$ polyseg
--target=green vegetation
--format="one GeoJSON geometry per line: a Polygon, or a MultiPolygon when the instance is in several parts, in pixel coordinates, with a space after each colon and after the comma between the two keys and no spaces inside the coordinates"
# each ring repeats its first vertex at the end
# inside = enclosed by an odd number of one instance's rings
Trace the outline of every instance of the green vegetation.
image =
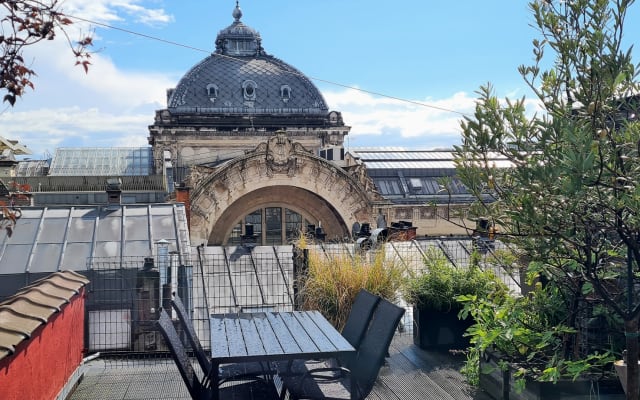
{"type": "Polygon", "coordinates": [[[614,344],[623,324],[629,361],[627,395],[629,399],[638,399],[638,323],[640,316],[640,263],[640,140],[638,67],[632,61],[630,48],[623,48],[625,17],[634,0],[577,0],[573,1],[539,0],[528,3],[540,37],[533,41],[534,65],[520,67],[519,71],[535,96],[535,104],[542,110],[533,115],[526,109],[533,104],[524,99],[499,101],[490,85],[481,88],[474,116],[462,122],[462,145],[455,148],[458,177],[477,198],[470,210],[470,218],[488,216],[500,230],[500,239],[520,249],[534,290],[524,297],[507,299],[504,303],[485,303],[468,299],[468,311],[474,313],[478,324],[471,338],[481,351],[493,346],[518,365],[520,377],[554,381],[563,377],[576,378],[599,368],[611,358],[607,350],[586,340],[585,334],[591,318],[606,318],[609,329],[601,329],[616,356],[621,352],[614,344]],[[514,168],[500,170],[491,160],[498,156],[509,161],[514,168]]]}
{"type": "Polygon", "coordinates": [[[458,302],[457,297],[463,295],[483,298],[498,292],[506,294],[506,288],[492,271],[483,271],[477,264],[473,263],[467,268],[457,268],[451,264],[441,251],[435,248],[429,248],[424,259],[425,270],[412,274],[403,287],[404,296],[407,302],[416,306],[445,312],[451,310],[458,311],[462,309],[462,305],[458,302]]]}

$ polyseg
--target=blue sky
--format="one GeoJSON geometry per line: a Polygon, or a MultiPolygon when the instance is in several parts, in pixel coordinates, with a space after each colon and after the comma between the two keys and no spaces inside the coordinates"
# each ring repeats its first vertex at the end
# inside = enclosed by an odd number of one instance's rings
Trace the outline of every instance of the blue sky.
{"type": "MultiPolygon", "coordinates": [[[[400,146],[412,148],[448,147],[459,142],[461,113],[472,113],[475,92],[481,85],[491,82],[499,96],[519,97],[530,94],[517,71],[519,65],[532,63],[531,42],[537,35],[527,1],[497,0],[488,1],[464,0],[456,2],[409,0],[398,2],[375,0],[240,0],[243,22],[260,32],[265,51],[287,62],[314,80],[332,110],[342,111],[346,125],[352,126],[348,146],[400,146]],[[450,112],[396,100],[391,97],[409,100],[459,112],[450,112]]],[[[64,0],[63,10],[69,14],[191,47],[187,48],[99,26],[77,22],[73,27],[85,33],[94,30],[95,52],[88,75],[74,65],[74,60],[62,39],[32,48],[25,56],[37,73],[34,91],[28,91],[13,109],[4,105],[0,108],[0,135],[17,140],[31,149],[36,159],[58,147],[146,146],[147,128],[153,121],[155,111],[166,106],[166,89],[173,87],[190,68],[214,50],[214,41],[218,32],[232,23],[233,0],[64,0]]],[[[640,31],[640,5],[635,5],[629,13],[626,35],[630,44],[640,31]]]]}

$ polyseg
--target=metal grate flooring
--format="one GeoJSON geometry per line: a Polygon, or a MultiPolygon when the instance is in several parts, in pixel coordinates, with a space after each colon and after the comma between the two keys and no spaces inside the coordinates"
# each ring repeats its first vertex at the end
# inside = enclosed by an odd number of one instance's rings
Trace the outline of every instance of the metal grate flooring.
{"type": "MultiPolygon", "coordinates": [[[[378,381],[368,399],[387,400],[420,400],[424,399],[447,400],[491,400],[487,394],[468,386],[459,371],[463,359],[443,353],[426,352],[413,345],[411,335],[396,335],[389,351],[390,355],[380,372],[378,381]]],[[[136,363],[131,360],[124,362],[97,359],[87,364],[83,378],[67,400],[148,400],[155,399],[190,400],[189,395],[175,366],[171,360],[153,359],[142,360],[136,363]]]]}

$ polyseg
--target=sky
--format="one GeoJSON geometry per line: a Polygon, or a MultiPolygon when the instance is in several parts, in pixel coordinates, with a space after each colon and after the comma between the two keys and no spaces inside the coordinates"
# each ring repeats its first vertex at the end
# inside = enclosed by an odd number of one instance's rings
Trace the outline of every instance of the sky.
{"type": "MultiPolygon", "coordinates": [[[[450,147],[460,142],[462,116],[472,114],[479,87],[490,83],[499,97],[533,97],[517,70],[518,66],[533,64],[531,41],[538,37],[526,0],[455,1],[407,0],[400,2],[374,0],[241,0],[242,22],[261,33],[263,50],[298,69],[312,80],[322,93],[330,109],[340,111],[351,131],[346,140],[346,147],[400,147],[425,149],[450,147]]],[[[94,40],[93,52],[88,73],[76,65],[64,35],[29,48],[24,54],[27,62],[37,73],[34,90],[29,90],[11,107],[6,103],[0,105],[0,136],[20,142],[31,150],[30,158],[45,158],[59,147],[126,147],[147,145],[148,126],[153,124],[155,111],[166,108],[166,90],[176,86],[182,76],[215,49],[214,41],[219,31],[232,24],[235,0],[63,0],[62,12],[99,24],[76,21],[68,31],[71,40],[91,32],[94,40]]],[[[625,34],[630,42],[640,36],[640,3],[629,11],[625,34]]]]}

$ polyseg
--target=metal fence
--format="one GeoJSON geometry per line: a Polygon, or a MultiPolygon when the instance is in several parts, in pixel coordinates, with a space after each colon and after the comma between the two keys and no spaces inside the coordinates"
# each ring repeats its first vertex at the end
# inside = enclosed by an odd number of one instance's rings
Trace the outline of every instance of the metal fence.
{"type": "MultiPolygon", "coordinates": [[[[287,246],[227,247],[197,247],[192,257],[193,265],[158,265],[154,258],[134,257],[126,259],[90,259],[85,274],[89,279],[87,306],[86,347],[90,353],[96,352],[121,358],[152,356],[163,351],[159,335],[154,327],[160,308],[171,310],[169,300],[172,292],[179,294],[191,314],[193,324],[205,349],[210,349],[209,317],[210,313],[245,312],[269,310],[293,310],[296,298],[296,278],[300,268],[293,246],[287,246]]],[[[409,270],[417,271],[424,268],[424,258],[434,251],[443,253],[451,263],[460,268],[468,267],[475,246],[469,238],[445,238],[384,243],[385,257],[409,270]]],[[[481,266],[494,269],[515,291],[519,291],[519,278],[512,276],[507,266],[496,265],[495,258],[504,245],[497,243],[479,252],[481,266]]],[[[353,243],[316,243],[309,249],[325,257],[352,256],[363,250],[353,243]]],[[[403,334],[411,334],[412,310],[408,307],[401,325],[403,334]]],[[[399,304],[406,306],[400,297],[399,304]]]]}

